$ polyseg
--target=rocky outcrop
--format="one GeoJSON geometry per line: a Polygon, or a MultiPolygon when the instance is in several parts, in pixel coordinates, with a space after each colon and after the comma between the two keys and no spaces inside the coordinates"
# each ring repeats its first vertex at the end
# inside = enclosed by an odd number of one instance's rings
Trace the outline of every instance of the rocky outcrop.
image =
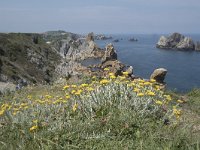
{"type": "Polygon", "coordinates": [[[70,34],[63,39],[58,38],[56,41],[55,39],[49,43],[60,53],[60,55],[68,61],[78,61],[83,60],[89,58],[98,58],[103,56],[104,55],[104,51],[99,48],[94,41],[94,35],[93,33],[89,33],[85,38],[83,38],[79,36],[73,36],[70,34]]]}
{"type": "Polygon", "coordinates": [[[174,33],[168,37],[162,36],[160,38],[156,46],[157,48],[166,49],[171,49],[186,50],[193,50],[195,49],[195,45],[192,39],[188,37],[186,37],[178,33],[174,33]]]}
{"type": "Polygon", "coordinates": [[[115,40],[112,41],[114,42],[119,42],[119,39],[115,39],[115,40]]]}
{"type": "Polygon", "coordinates": [[[115,74],[117,77],[117,75],[121,75],[123,70],[124,70],[125,67],[126,66],[119,61],[117,60],[109,60],[105,62],[101,65],[101,67],[102,69],[107,68],[109,68],[109,72],[111,72],[115,74]]]}
{"type": "Polygon", "coordinates": [[[195,45],[195,49],[196,51],[200,51],[200,42],[198,41],[195,45]]]}
{"type": "Polygon", "coordinates": [[[107,36],[100,34],[99,35],[95,35],[94,39],[95,37],[95,40],[107,40],[112,39],[112,36],[107,36]]]}
{"type": "Polygon", "coordinates": [[[155,69],[153,73],[151,74],[150,79],[152,79],[156,80],[156,82],[160,83],[164,83],[164,80],[167,73],[167,70],[163,68],[157,68],[159,69],[155,69]]]}
{"type": "Polygon", "coordinates": [[[113,45],[111,43],[107,45],[106,48],[105,53],[102,59],[102,63],[103,63],[109,60],[117,60],[117,54],[115,50],[113,45]]]}
{"type": "Polygon", "coordinates": [[[137,42],[139,40],[137,39],[133,37],[134,38],[130,38],[129,41],[132,42],[137,42]]]}

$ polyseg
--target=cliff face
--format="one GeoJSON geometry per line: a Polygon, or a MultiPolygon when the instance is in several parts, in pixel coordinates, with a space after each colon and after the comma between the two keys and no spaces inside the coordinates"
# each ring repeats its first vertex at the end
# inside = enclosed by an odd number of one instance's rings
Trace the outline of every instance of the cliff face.
{"type": "Polygon", "coordinates": [[[83,60],[89,58],[95,58],[102,57],[103,55],[103,51],[98,47],[94,41],[94,37],[93,33],[89,33],[86,37],[84,37],[80,35],[68,32],[62,31],[53,31],[55,32],[50,31],[52,32],[47,32],[43,34],[44,38],[46,41],[48,43],[60,53],[60,55],[68,61],[78,61],[83,60]]]}
{"type": "Polygon", "coordinates": [[[1,33],[0,36],[0,81],[7,82],[12,82],[16,84],[20,81],[18,80],[24,80],[29,83],[36,83],[49,82],[53,80],[53,77],[55,73],[54,71],[55,69],[55,65],[60,63],[60,59],[61,59],[60,55],[51,47],[44,41],[42,35],[38,34],[13,33],[5,34],[1,33]]]}

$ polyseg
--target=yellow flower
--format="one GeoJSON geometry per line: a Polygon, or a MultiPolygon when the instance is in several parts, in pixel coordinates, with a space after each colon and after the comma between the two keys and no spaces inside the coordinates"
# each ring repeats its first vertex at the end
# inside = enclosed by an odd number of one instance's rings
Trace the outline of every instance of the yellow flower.
{"type": "Polygon", "coordinates": [[[104,79],[100,81],[100,84],[105,84],[109,83],[109,81],[105,79],[104,79]]]}
{"type": "Polygon", "coordinates": [[[5,111],[3,110],[0,111],[0,116],[4,114],[5,111]]]}
{"type": "Polygon", "coordinates": [[[144,82],[144,85],[151,85],[151,83],[149,82],[144,82]]]}
{"type": "Polygon", "coordinates": [[[139,93],[136,95],[140,97],[144,96],[144,93],[139,93]]]}
{"type": "Polygon", "coordinates": [[[32,99],[32,95],[28,95],[27,97],[28,99],[32,99]]]}
{"type": "Polygon", "coordinates": [[[65,97],[66,99],[70,99],[70,95],[66,95],[65,97]]]}
{"type": "Polygon", "coordinates": [[[96,76],[93,76],[92,79],[96,79],[96,76]]]}
{"type": "Polygon", "coordinates": [[[130,73],[127,72],[123,72],[121,73],[126,76],[130,73]]]}
{"type": "Polygon", "coordinates": [[[148,94],[147,95],[151,96],[155,96],[155,93],[151,91],[150,91],[146,93],[148,94]]]}
{"type": "Polygon", "coordinates": [[[77,110],[78,106],[78,104],[76,102],[73,106],[72,110],[75,112],[77,110]]]}
{"type": "Polygon", "coordinates": [[[164,95],[164,98],[165,96],[167,100],[169,101],[173,100],[172,99],[170,95],[164,95]]]}
{"type": "Polygon", "coordinates": [[[91,87],[89,87],[85,90],[89,91],[93,91],[95,89],[91,87]]]}
{"type": "Polygon", "coordinates": [[[37,124],[38,122],[38,120],[36,119],[32,121],[33,123],[37,124]]]}
{"type": "Polygon", "coordinates": [[[83,83],[85,84],[81,84],[81,87],[87,87],[89,85],[87,84],[83,83]]]}
{"type": "Polygon", "coordinates": [[[177,100],[178,103],[183,103],[185,102],[181,100],[177,100]]]}
{"type": "Polygon", "coordinates": [[[157,81],[154,79],[150,79],[151,84],[152,83],[155,83],[157,81]]]}
{"type": "Polygon", "coordinates": [[[65,90],[71,86],[68,85],[66,85],[62,88],[65,90]]]}
{"type": "Polygon", "coordinates": [[[177,119],[179,119],[181,114],[181,110],[179,110],[175,108],[173,108],[173,112],[175,116],[176,114],[177,119]]]}
{"type": "Polygon", "coordinates": [[[141,83],[144,83],[146,81],[142,79],[137,80],[141,83]]]}
{"type": "Polygon", "coordinates": [[[46,98],[49,99],[53,97],[49,95],[45,95],[46,98]]]}
{"type": "Polygon", "coordinates": [[[116,79],[116,76],[113,75],[109,77],[112,79],[116,79]]]}
{"type": "Polygon", "coordinates": [[[32,126],[29,130],[30,132],[34,131],[38,129],[38,126],[36,125],[34,126],[32,126]]]}
{"type": "Polygon", "coordinates": [[[76,88],[78,86],[76,85],[71,85],[72,88],[76,88]]]}
{"type": "Polygon", "coordinates": [[[134,91],[135,92],[139,92],[141,90],[138,88],[134,88],[133,92],[134,91]]]}
{"type": "Polygon", "coordinates": [[[74,90],[72,90],[71,93],[72,94],[76,93],[76,91],[74,90]]]}
{"type": "Polygon", "coordinates": [[[109,76],[113,76],[115,74],[111,72],[110,74],[109,72],[109,76]]]}
{"type": "Polygon", "coordinates": [[[109,71],[111,69],[107,68],[104,68],[104,71],[109,71]]]}
{"type": "Polygon", "coordinates": [[[155,102],[155,103],[159,105],[162,105],[163,104],[162,101],[158,100],[155,102]]]}
{"type": "Polygon", "coordinates": [[[160,90],[160,86],[158,85],[156,85],[155,88],[156,90],[160,90]]]}
{"type": "Polygon", "coordinates": [[[127,78],[124,76],[119,76],[120,80],[123,80],[127,78]]]}

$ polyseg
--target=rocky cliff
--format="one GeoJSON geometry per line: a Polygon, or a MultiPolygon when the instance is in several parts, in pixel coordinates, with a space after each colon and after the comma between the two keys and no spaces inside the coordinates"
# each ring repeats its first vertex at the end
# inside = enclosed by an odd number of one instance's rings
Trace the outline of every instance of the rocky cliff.
{"type": "Polygon", "coordinates": [[[102,57],[103,55],[103,51],[98,47],[94,41],[94,35],[93,33],[89,33],[86,37],[79,35],[67,32],[62,31],[64,32],[59,31],[56,35],[54,30],[53,35],[52,32],[47,32],[44,34],[44,38],[45,38],[47,43],[48,43],[59,52],[62,57],[69,61],[74,60],[72,61],[76,61],[83,60],[89,58],[95,58],[102,57]]]}

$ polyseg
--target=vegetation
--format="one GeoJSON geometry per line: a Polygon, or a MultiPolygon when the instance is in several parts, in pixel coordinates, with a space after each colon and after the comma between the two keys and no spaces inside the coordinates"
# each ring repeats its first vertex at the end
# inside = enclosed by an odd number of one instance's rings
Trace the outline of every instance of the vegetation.
{"type": "MultiPolygon", "coordinates": [[[[200,144],[199,107],[200,90],[195,90],[187,95],[187,97],[176,95],[171,96],[165,93],[161,88],[154,80],[146,81],[140,79],[132,81],[127,77],[128,72],[124,72],[122,76],[115,77],[113,73],[109,73],[109,77],[101,78],[94,77],[90,79],[85,79],[84,83],[71,84],[67,83],[60,84],[56,84],[52,86],[46,86],[28,87],[9,95],[4,95],[0,101],[0,149],[80,149],[146,149],[150,150],[161,149],[169,150],[182,149],[200,149],[200,144]]],[[[110,72],[107,68],[104,70],[110,72]]]]}
{"type": "Polygon", "coordinates": [[[10,33],[8,34],[0,33],[0,73],[4,76],[5,76],[2,80],[0,75],[0,80],[3,81],[10,81],[16,83],[17,83],[19,79],[25,79],[31,83],[36,83],[36,82],[40,83],[45,81],[48,82],[53,80],[53,76],[55,71],[55,66],[60,63],[60,59],[61,59],[60,55],[45,42],[42,36],[43,35],[31,33],[10,33]]]}

